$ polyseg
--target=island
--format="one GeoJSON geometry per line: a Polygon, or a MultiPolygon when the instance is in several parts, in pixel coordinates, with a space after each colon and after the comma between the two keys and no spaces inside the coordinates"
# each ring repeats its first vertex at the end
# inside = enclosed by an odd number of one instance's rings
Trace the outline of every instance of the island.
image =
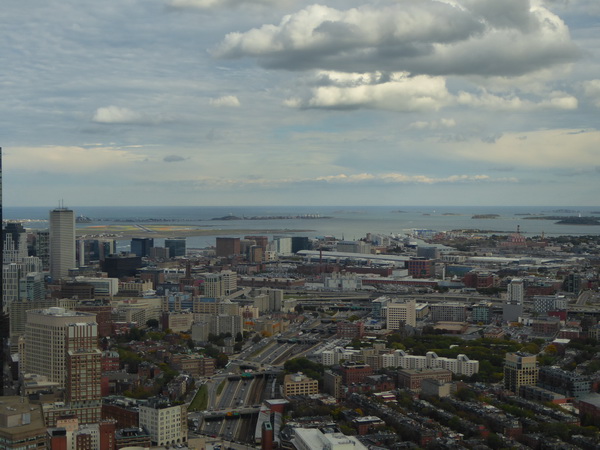
{"type": "Polygon", "coordinates": [[[495,219],[501,216],[497,214],[477,214],[472,216],[472,219],[495,219]]]}

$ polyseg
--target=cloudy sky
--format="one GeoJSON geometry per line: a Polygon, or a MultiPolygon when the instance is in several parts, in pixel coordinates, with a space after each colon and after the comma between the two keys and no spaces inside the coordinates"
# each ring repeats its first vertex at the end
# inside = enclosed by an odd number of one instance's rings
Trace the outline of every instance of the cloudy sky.
{"type": "Polygon", "coordinates": [[[299,0],[26,0],[5,2],[0,13],[0,144],[3,148],[4,205],[55,206],[61,198],[69,205],[520,205],[600,205],[600,1],[594,0],[326,0],[315,3],[299,0]]]}

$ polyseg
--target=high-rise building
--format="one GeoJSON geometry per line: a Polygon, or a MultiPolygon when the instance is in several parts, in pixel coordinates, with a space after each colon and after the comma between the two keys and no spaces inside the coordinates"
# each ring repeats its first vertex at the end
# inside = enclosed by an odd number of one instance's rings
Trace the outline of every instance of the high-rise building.
{"type": "MultiPolygon", "coordinates": [[[[7,312],[7,307],[2,296],[0,294],[0,396],[4,395],[5,377],[5,351],[6,345],[9,335],[9,318],[7,312]]],[[[3,222],[2,195],[2,150],[0,146],[0,227],[3,222]]],[[[0,238],[0,261],[4,261],[4,240],[0,238]]],[[[0,271],[0,286],[3,286],[3,271],[0,271]]]]}
{"type": "Polygon", "coordinates": [[[131,253],[135,254],[136,256],[147,257],[150,255],[150,249],[154,247],[154,238],[132,238],[131,243],[131,253]]]}
{"type": "Polygon", "coordinates": [[[169,256],[170,258],[186,256],[186,238],[173,238],[171,239],[165,239],[165,246],[169,251],[169,256]]]}
{"type": "Polygon", "coordinates": [[[517,321],[523,313],[523,305],[525,290],[524,280],[515,278],[511,280],[507,287],[507,298],[503,305],[503,321],[508,321],[510,322],[517,321]]]}
{"type": "Polygon", "coordinates": [[[240,238],[218,237],[216,239],[216,257],[229,257],[235,255],[239,255],[241,251],[240,244],[240,238]]]}
{"type": "Polygon", "coordinates": [[[19,223],[7,223],[3,231],[4,248],[3,259],[4,263],[17,263],[21,262],[23,258],[28,256],[27,239],[27,234],[25,228],[19,223]]]}
{"type": "Polygon", "coordinates": [[[50,211],[50,274],[54,281],[64,277],[67,277],[70,269],[76,266],[75,227],[75,216],[73,210],[62,207],[50,211]]]}
{"type": "Polygon", "coordinates": [[[49,271],[50,263],[50,233],[48,229],[38,230],[33,233],[34,240],[32,248],[32,255],[36,256],[40,258],[42,262],[42,266],[44,271],[49,271]]]}
{"type": "Polygon", "coordinates": [[[524,299],[525,291],[524,280],[515,278],[511,280],[507,287],[507,301],[511,303],[522,303],[524,299]]]}
{"type": "Polygon", "coordinates": [[[49,381],[58,383],[62,386],[66,386],[67,368],[67,352],[82,349],[97,348],[97,326],[95,314],[71,311],[58,307],[52,307],[47,309],[27,311],[27,320],[25,330],[26,341],[25,346],[25,372],[46,376],[49,381]]]}
{"type": "Polygon", "coordinates": [[[536,385],[538,380],[539,370],[536,356],[519,352],[514,353],[507,353],[505,357],[504,370],[504,385],[505,389],[518,394],[520,386],[527,385],[536,385]]]}
{"type": "Polygon", "coordinates": [[[387,330],[396,330],[400,329],[402,324],[405,324],[414,327],[416,326],[416,304],[415,300],[409,300],[402,303],[388,303],[387,308],[387,330]]]}
{"type": "Polygon", "coordinates": [[[75,416],[80,424],[97,423],[101,418],[101,353],[98,348],[98,327],[95,314],[71,311],[58,307],[52,307],[47,309],[27,311],[27,320],[25,334],[25,372],[47,376],[49,381],[58,383],[65,388],[65,402],[55,404],[44,409],[46,420],[50,426],[54,426],[58,418],[69,415],[75,416]]]}

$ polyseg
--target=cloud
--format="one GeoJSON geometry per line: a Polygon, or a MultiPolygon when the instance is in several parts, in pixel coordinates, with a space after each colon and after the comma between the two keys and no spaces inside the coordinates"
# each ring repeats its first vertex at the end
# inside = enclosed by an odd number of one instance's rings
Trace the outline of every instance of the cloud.
{"type": "Polygon", "coordinates": [[[168,155],[163,158],[163,161],[168,163],[172,162],[176,162],[185,161],[187,158],[177,155],[168,155]]]}
{"type": "Polygon", "coordinates": [[[591,100],[595,106],[600,107],[600,79],[594,79],[596,80],[591,80],[583,82],[582,85],[583,90],[587,99],[591,100]]]}
{"type": "Polygon", "coordinates": [[[577,60],[579,51],[571,39],[568,28],[560,18],[542,6],[533,5],[527,0],[511,0],[498,5],[486,0],[464,0],[452,3],[426,0],[418,2],[383,3],[344,10],[340,10],[321,5],[311,5],[293,14],[284,16],[278,25],[267,25],[244,32],[230,32],[212,52],[218,58],[254,57],[262,67],[291,70],[321,69],[348,72],[365,72],[375,70],[435,75],[453,75],[516,76],[577,60]]]}
{"type": "Polygon", "coordinates": [[[173,118],[155,112],[151,113],[141,113],[128,108],[115,106],[111,105],[106,107],[101,107],[97,109],[93,116],[92,121],[96,123],[107,124],[126,124],[149,125],[154,125],[165,122],[169,122],[173,120],[173,118]]]}
{"type": "Polygon", "coordinates": [[[473,161],[483,161],[501,166],[505,165],[509,162],[519,168],[553,168],[596,167],[600,158],[600,131],[590,130],[584,133],[572,133],[581,130],[558,129],[554,130],[543,130],[527,132],[527,139],[522,139],[522,133],[505,133],[493,142],[483,147],[472,141],[456,144],[448,143],[448,149],[453,155],[473,161]]]}
{"type": "Polygon", "coordinates": [[[485,92],[474,94],[462,91],[456,96],[456,102],[461,105],[475,107],[495,111],[530,111],[546,109],[569,110],[577,109],[578,101],[575,97],[563,92],[552,92],[548,94],[548,98],[537,101],[527,100],[511,94],[503,96],[495,95],[491,93],[485,92]]]}
{"type": "Polygon", "coordinates": [[[402,73],[389,74],[387,77],[380,73],[366,74],[342,74],[334,72],[320,74],[321,81],[325,78],[329,80],[329,84],[310,89],[303,98],[297,97],[289,99],[285,102],[286,106],[305,108],[343,109],[370,108],[377,108],[398,111],[434,111],[449,103],[451,98],[446,88],[445,81],[442,77],[417,76],[409,77],[402,73]]]}
{"type": "Polygon", "coordinates": [[[214,99],[210,99],[209,103],[213,106],[218,107],[240,107],[241,105],[240,101],[239,100],[236,96],[230,96],[232,95],[228,96],[225,96],[214,99]]]}
{"type": "Polygon", "coordinates": [[[189,8],[194,9],[207,10],[227,8],[238,7],[245,5],[256,6],[277,6],[286,1],[287,0],[169,0],[167,3],[169,7],[180,9],[187,9],[189,8]]]}
{"type": "Polygon", "coordinates": [[[139,152],[110,146],[89,148],[77,146],[46,146],[42,147],[14,147],[6,150],[4,156],[5,164],[15,170],[21,170],[29,172],[44,172],[57,174],[75,173],[73,174],[93,173],[120,165],[142,161],[147,157],[139,152]]]}
{"type": "Polygon", "coordinates": [[[409,126],[410,129],[425,130],[434,130],[438,129],[451,128],[456,126],[456,123],[454,119],[447,119],[443,118],[438,121],[419,121],[411,123],[409,126]]]}
{"type": "Polygon", "coordinates": [[[518,178],[511,177],[494,178],[484,174],[472,175],[454,175],[442,177],[426,175],[412,175],[392,172],[380,174],[367,173],[347,174],[340,174],[307,178],[299,178],[291,177],[274,179],[258,177],[246,178],[202,177],[194,179],[179,181],[189,185],[200,187],[229,188],[271,188],[296,187],[321,184],[332,185],[384,186],[389,185],[420,185],[497,183],[518,183],[518,178]]]}
{"type": "Polygon", "coordinates": [[[142,119],[141,114],[135,112],[130,109],[111,105],[112,106],[98,108],[95,113],[92,120],[97,123],[114,124],[126,124],[139,123],[142,119]]]}
{"type": "MultiPolygon", "coordinates": [[[[447,106],[465,106],[493,111],[529,111],[555,109],[560,110],[571,110],[577,108],[578,102],[576,98],[566,93],[557,91],[548,93],[542,98],[530,95],[530,99],[524,99],[513,93],[494,94],[481,89],[474,93],[461,91],[454,95],[448,91],[445,78],[423,75],[411,76],[407,73],[346,73],[326,71],[318,73],[314,78],[308,78],[299,95],[289,98],[283,103],[287,106],[297,108],[346,109],[382,109],[403,112],[436,111],[447,106]]],[[[440,128],[455,126],[454,121],[442,122],[430,125],[440,128]]],[[[412,128],[427,128],[420,123],[412,124],[412,128]]]]}

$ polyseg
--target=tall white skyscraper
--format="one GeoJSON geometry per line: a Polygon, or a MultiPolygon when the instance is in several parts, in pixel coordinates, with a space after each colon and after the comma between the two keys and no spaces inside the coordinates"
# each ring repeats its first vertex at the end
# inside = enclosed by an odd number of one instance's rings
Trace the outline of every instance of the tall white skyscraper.
{"type": "Polygon", "coordinates": [[[67,276],[69,269],[76,267],[75,223],[75,216],[72,210],[65,208],[58,208],[50,211],[50,223],[50,273],[53,279],[56,280],[67,276]]]}

